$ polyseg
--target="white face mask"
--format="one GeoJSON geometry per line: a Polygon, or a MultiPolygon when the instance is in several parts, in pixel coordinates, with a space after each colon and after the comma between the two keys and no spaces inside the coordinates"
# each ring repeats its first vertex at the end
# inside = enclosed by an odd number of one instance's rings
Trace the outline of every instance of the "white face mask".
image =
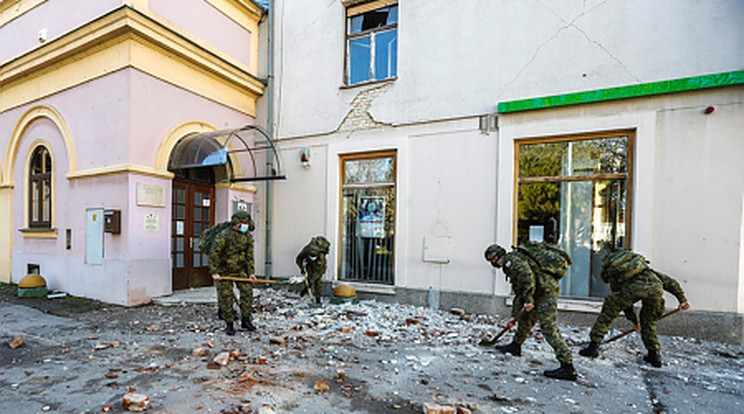
{"type": "Polygon", "coordinates": [[[247,224],[240,224],[239,231],[243,233],[247,233],[249,229],[249,225],[247,224]]]}

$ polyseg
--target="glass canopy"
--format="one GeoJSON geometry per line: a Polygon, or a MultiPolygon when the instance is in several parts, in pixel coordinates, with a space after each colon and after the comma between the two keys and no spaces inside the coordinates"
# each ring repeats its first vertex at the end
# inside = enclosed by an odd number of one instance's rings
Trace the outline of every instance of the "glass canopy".
{"type": "Polygon", "coordinates": [[[193,133],[186,136],[177,143],[173,149],[169,163],[169,170],[176,170],[202,167],[225,166],[227,177],[230,182],[238,182],[285,179],[281,169],[280,159],[272,141],[264,131],[256,126],[248,125],[238,129],[230,129],[201,133],[193,133]]]}

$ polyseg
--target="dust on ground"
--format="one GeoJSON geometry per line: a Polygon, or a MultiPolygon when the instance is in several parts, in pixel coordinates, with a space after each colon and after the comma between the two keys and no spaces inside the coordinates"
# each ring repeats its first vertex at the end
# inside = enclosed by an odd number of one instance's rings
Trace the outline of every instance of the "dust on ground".
{"type": "Polygon", "coordinates": [[[571,412],[633,413],[664,412],[730,413],[744,411],[744,347],[675,337],[661,337],[664,365],[660,370],[643,363],[644,348],[636,334],[601,348],[602,356],[595,360],[577,356],[588,335],[588,327],[559,327],[572,349],[580,379],[575,382],[552,380],[542,376],[543,370],[557,367],[552,351],[538,330],[526,341],[520,359],[475,345],[482,338],[492,336],[508,319],[508,315],[481,315],[372,301],[315,308],[295,293],[280,289],[255,289],[255,334],[238,328],[236,337],[225,336],[214,306],[192,305],[169,307],[150,305],[128,308],[72,297],[53,299],[17,298],[15,285],[0,285],[0,412],[123,413],[122,398],[128,391],[149,396],[149,413],[422,413],[425,402],[457,407],[462,413],[571,412]],[[11,350],[8,343],[23,334],[23,345],[11,350]],[[221,354],[226,358],[224,367],[213,361],[221,354]]]}

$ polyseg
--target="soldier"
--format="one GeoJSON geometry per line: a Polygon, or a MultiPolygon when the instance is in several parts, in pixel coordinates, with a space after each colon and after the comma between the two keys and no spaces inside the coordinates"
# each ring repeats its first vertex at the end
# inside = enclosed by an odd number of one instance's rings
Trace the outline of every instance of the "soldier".
{"type": "Polygon", "coordinates": [[[233,281],[222,280],[223,276],[242,278],[246,281],[235,282],[240,294],[239,304],[241,316],[241,327],[250,331],[257,330],[252,323],[252,307],[253,295],[252,282],[256,280],[254,273],[253,244],[253,239],[250,233],[253,226],[250,214],[244,211],[237,211],[231,218],[233,225],[224,229],[216,236],[213,247],[210,252],[209,261],[210,272],[217,284],[218,304],[223,319],[226,323],[226,335],[235,335],[233,324],[235,318],[233,306],[234,299],[233,290],[233,281]]]}
{"type": "MultiPolygon", "coordinates": [[[[544,375],[548,377],[573,381],[577,379],[577,374],[572,362],[572,356],[569,348],[558,330],[556,321],[557,311],[557,301],[560,290],[560,286],[556,278],[533,265],[534,263],[524,252],[517,250],[507,253],[504,248],[497,244],[493,244],[485,250],[485,257],[494,267],[501,268],[504,272],[507,280],[511,283],[515,296],[512,312],[513,318],[524,308],[527,313],[519,320],[517,331],[510,344],[494,347],[502,353],[509,353],[515,356],[521,356],[521,346],[529,336],[534,325],[539,321],[541,331],[548,342],[553,348],[557,358],[561,364],[560,368],[544,371],[544,375]]],[[[506,326],[511,329],[516,322],[510,321],[506,326]]]]}
{"type": "MultiPolygon", "coordinates": [[[[321,304],[322,277],[326,270],[326,256],[329,251],[330,242],[322,236],[317,236],[312,238],[310,242],[300,251],[296,258],[296,263],[300,269],[301,275],[307,273],[308,281],[311,290],[317,304],[321,304]]],[[[307,291],[307,286],[301,293],[303,296],[307,291]]]]}
{"type": "Polygon", "coordinates": [[[591,329],[589,345],[578,353],[584,356],[595,358],[599,355],[599,345],[613,321],[622,310],[625,314],[626,318],[635,325],[636,332],[640,330],[643,342],[648,352],[643,359],[654,367],[661,367],[660,345],[658,341],[656,323],[664,310],[663,290],[673,294],[679,302],[679,309],[686,310],[691,308],[683,290],[676,280],[650,268],[644,257],[627,249],[609,253],[602,258],[602,279],[610,285],[611,293],[605,298],[601,312],[591,329]],[[632,304],[641,300],[640,325],[632,304]]]}

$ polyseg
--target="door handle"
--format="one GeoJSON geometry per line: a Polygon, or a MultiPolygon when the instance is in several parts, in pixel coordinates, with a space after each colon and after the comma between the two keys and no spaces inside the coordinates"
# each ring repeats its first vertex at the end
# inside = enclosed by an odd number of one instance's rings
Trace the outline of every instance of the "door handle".
{"type": "Polygon", "coordinates": [[[193,249],[193,237],[190,237],[189,240],[190,249],[194,250],[193,249]]]}

